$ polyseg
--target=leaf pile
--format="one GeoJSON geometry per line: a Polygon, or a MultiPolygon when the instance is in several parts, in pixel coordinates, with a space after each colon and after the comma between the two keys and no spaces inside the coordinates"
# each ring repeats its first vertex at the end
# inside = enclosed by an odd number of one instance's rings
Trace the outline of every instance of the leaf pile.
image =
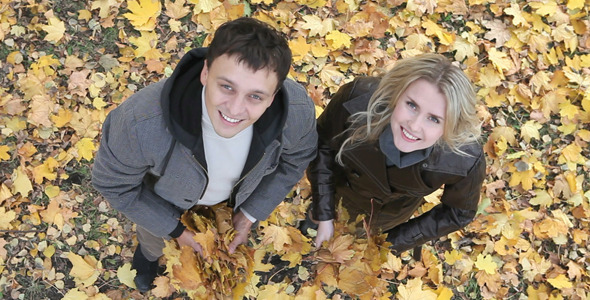
{"type": "MultiPolygon", "coordinates": [[[[311,240],[293,229],[309,202],[304,180],[252,237],[254,272],[244,294],[251,298],[353,298],[360,294],[403,299],[423,298],[458,299],[588,299],[590,287],[590,171],[590,24],[587,0],[546,0],[524,1],[490,0],[447,1],[417,0],[247,0],[92,0],[88,1],[0,0],[0,231],[0,298],[15,299],[138,299],[142,297],[134,288],[130,263],[135,247],[133,224],[112,209],[90,186],[90,167],[100,140],[100,129],[106,115],[136,91],[171,74],[180,58],[190,49],[208,45],[216,28],[222,23],[245,15],[263,20],[286,34],[295,57],[290,76],[306,87],[319,113],[340,86],[358,76],[377,75],[388,69],[399,59],[424,52],[437,52],[455,60],[471,79],[477,90],[488,168],[477,218],[467,228],[424,247],[422,261],[414,261],[407,252],[394,259],[383,255],[378,236],[363,236],[343,225],[338,245],[327,244],[319,252],[312,249],[311,240]],[[367,291],[351,288],[356,279],[367,291]]],[[[186,297],[183,293],[163,288],[146,297],[186,297]]],[[[421,209],[425,212],[439,201],[433,195],[421,209]]],[[[168,286],[166,277],[159,277],[159,286],[168,286]]]]}
{"type": "Polygon", "coordinates": [[[221,204],[211,207],[202,207],[194,208],[184,213],[181,220],[184,225],[195,234],[194,238],[202,247],[203,255],[201,256],[188,246],[184,246],[179,249],[178,244],[174,241],[167,241],[164,250],[164,254],[171,284],[177,289],[185,292],[194,299],[219,299],[226,295],[234,294],[236,300],[241,298],[242,291],[249,280],[253,272],[252,258],[253,252],[242,245],[238,247],[234,253],[230,255],[227,247],[235,234],[231,224],[232,210],[225,205],[221,204]]]}

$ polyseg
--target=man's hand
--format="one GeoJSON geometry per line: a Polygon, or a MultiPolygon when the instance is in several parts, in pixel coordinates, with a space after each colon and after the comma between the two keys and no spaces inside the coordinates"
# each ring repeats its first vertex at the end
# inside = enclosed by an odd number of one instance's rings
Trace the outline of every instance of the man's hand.
{"type": "Polygon", "coordinates": [[[181,235],[177,238],[176,239],[180,247],[184,246],[188,246],[192,248],[202,256],[203,256],[203,251],[201,245],[197,242],[193,238],[195,234],[186,228],[181,235]]]}
{"type": "Polygon", "coordinates": [[[230,254],[233,254],[238,246],[247,242],[249,233],[251,229],[253,223],[243,214],[240,209],[233,217],[233,222],[234,228],[237,232],[232,241],[228,246],[230,254]]]}
{"type": "Polygon", "coordinates": [[[316,240],[315,238],[316,249],[319,249],[324,241],[328,241],[332,237],[334,233],[334,229],[333,220],[329,220],[325,221],[319,221],[319,225],[317,231],[316,240]]]}

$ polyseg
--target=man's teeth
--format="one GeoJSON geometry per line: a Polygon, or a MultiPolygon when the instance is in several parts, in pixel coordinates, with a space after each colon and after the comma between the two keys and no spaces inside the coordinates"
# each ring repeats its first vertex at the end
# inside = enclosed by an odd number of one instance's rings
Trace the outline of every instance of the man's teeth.
{"type": "Polygon", "coordinates": [[[221,112],[221,116],[227,121],[233,123],[237,123],[241,120],[237,119],[234,119],[227,116],[222,113],[221,112]]]}
{"type": "Polygon", "coordinates": [[[418,138],[410,134],[409,132],[402,128],[402,131],[405,136],[410,139],[414,140],[418,140],[418,138]]]}

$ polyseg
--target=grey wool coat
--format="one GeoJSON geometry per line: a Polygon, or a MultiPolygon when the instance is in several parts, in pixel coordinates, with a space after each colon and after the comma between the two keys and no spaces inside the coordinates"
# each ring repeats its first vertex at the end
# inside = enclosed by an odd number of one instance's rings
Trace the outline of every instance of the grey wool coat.
{"type": "MultiPolygon", "coordinates": [[[[94,162],[92,173],[92,184],[115,209],[156,236],[168,237],[177,228],[181,213],[198,203],[208,184],[207,168],[200,133],[201,104],[199,95],[196,104],[176,110],[187,116],[187,110],[194,110],[195,114],[192,126],[198,127],[187,131],[175,118],[171,104],[178,102],[174,98],[180,88],[193,89],[190,96],[198,95],[202,87],[196,78],[202,68],[206,48],[192,50],[182,59],[171,78],[149,85],[130,97],[108,115],[103,125],[102,140],[94,162]],[[183,74],[192,72],[189,82],[181,82],[183,74]]],[[[245,169],[231,194],[229,202],[235,208],[243,209],[258,220],[264,220],[284,198],[296,183],[301,179],[305,169],[316,153],[317,137],[314,105],[303,87],[288,78],[283,84],[271,106],[254,125],[254,135],[245,169]]]]}

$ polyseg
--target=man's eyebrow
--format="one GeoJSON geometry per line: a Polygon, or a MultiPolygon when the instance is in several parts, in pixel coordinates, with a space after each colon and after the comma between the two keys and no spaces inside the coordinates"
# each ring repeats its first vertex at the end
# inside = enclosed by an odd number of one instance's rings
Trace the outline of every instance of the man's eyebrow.
{"type": "MultiPolygon", "coordinates": [[[[218,78],[232,85],[235,85],[235,83],[227,77],[221,76],[218,78]]],[[[252,93],[262,94],[263,95],[268,96],[273,95],[261,90],[253,90],[252,93]]]]}

